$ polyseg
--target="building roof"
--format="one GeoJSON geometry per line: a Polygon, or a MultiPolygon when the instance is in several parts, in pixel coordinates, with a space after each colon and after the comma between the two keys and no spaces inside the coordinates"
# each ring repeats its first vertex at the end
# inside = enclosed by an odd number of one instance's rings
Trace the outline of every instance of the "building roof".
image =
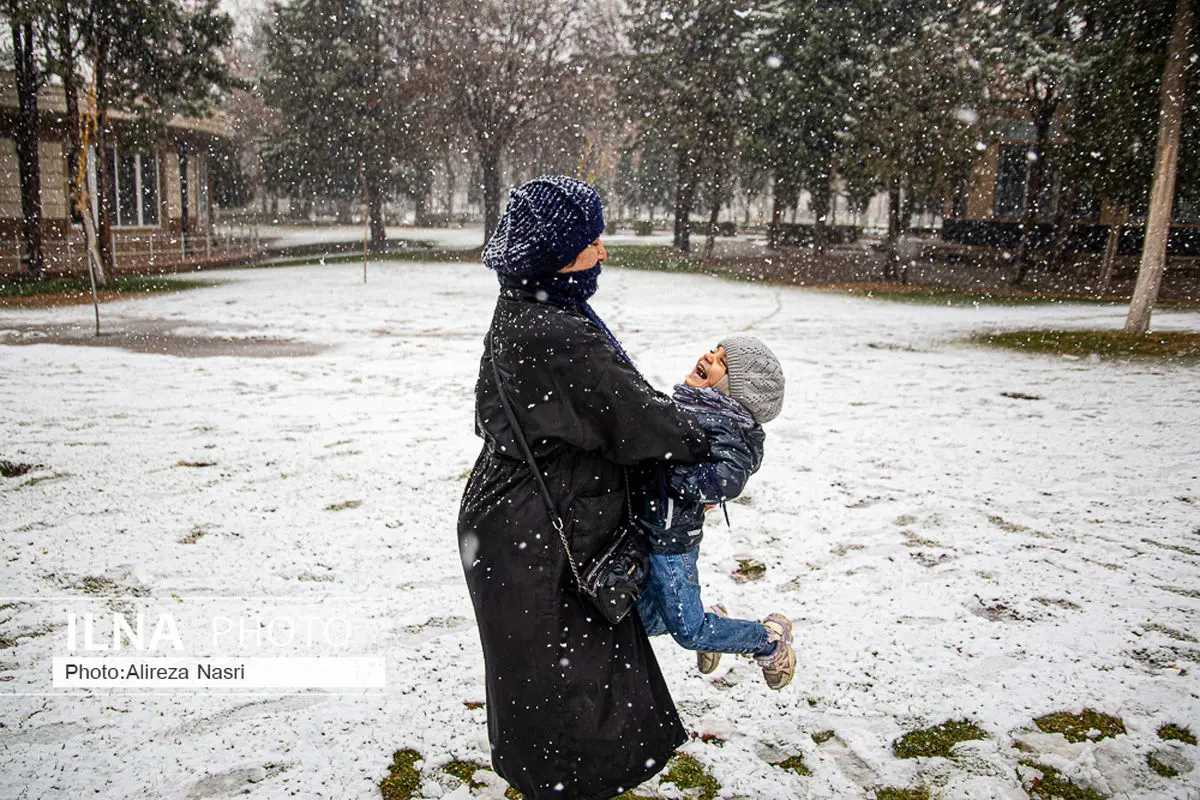
{"type": "MultiPolygon", "coordinates": [[[[229,139],[233,134],[232,121],[228,114],[218,111],[207,117],[186,117],[178,114],[167,121],[166,128],[171,131],[201,134],[229,139]]],[[[38,94],[38,108],[40,114],[52,114],[60,118],[66,114],[66,103],[65,92],[59,83],[43,85],[38,94]]],[[[11,69],[0,69],[0,112],[15,114],[18,104],[15,75],[11,69]]],[[[111,121],[126,121],[136,119],[136,113],[110,108],[109,115],[111,121]]],[[[80,100],[81,114],[86,101],[85,94],[81,92],[80,100]]]]}

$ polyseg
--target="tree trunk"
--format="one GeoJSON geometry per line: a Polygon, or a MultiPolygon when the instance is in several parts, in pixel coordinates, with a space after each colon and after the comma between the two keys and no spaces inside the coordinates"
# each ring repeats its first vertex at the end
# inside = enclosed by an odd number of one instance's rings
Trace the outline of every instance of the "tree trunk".
{"type": "Polygon", "coordinates": [[[378,174],[373,171],[366,171],[364,175],[364,190],[367,207],[370,244],[371,248],[379,250],[385,247],[387,238],[382,211],[382,194],[378,174]]]}
{"type": "Polygon", "coordinates": [[[428,209],[428,191],[427,188],[419,191],[414,197],[414,225],[418,227],[427,227],[429,218],[428,209]]]}
{"type": "Polygon", "coordinates": [[[711,258],[714,249],[721,204],[719,199],[712,202],[709,215],[707,236],[705,244],[704,255],[705,260],[711,258]]]}
{"type": "Polygon", "coordinates": [[[915,203],[915,194],[913,190],[911,176],[906,174],[902,179],[903,189],[903,197],[899,222],[899,235],[908,235],[912,233],[912,217],[914,213],[915,203]]]}
{"type": "Polygon", "coordinates": [[[814,239],[815,251],[819,255],[824,253],[827,241],[828,223],[832,193],[832,183],[833,177],[831,172],[817,177],[811,197],[811,205],[814,216],[814,239]]]}
{"type": "Polygon", "coordinates": [[[186,253],[189,249],[190,221],[190,198],[189,161],[188,153],[185,146],[181,143],[178,147],[178,156],[180,172],[180,195],[181,229],[182,250],[186,253]]]}
{"type": "Polygon", "coordinates": [[[59,75],[64,91],[68,140],[67,156],[70,215],[74,221],[82,223],[81,195],[86,189],[86,185],[78,185],[79,165],[83,157],[76,69],[73,57],[70,8],[70,0],[61,0],[58,11],[56,30],[59,64],[59,75]]]}
{"type": "Polygon", "coordinates": [[[500,150],[489,142],[480,149],[480,157],[483,176],[483,193],[485,226],[485,245],[498,224],[500,216],[500,150]]]}
{"type": "Polygon", "coordinates": [[[784,214],[785,204],[791,192],[787,190],[777,174],[774,181],[771,218],[768,230],[767,248],[773,250],[778,249],[781,222],[784,214]]]}
{"type": "Polygon", "coordinates": [[[12,36],[16,87],[18,99],[18,119],[14,139],[17,155],[22,213],[21,235],[23,248],[21,261],[22,271],[35,279],[43,278],[45,267],[43,243],[40,168],[38,146],[40,136],[37,97],[39,79],[34,55],[33,30],[31,22],[18,22],[15,0],[9,0],[10,25],[12,36]]]}
{"type": "Polygon", "coordinates": [[[1189,38],[1193,13],[1191,0],[1178,0],[1174,25],[1162,81],[1160,123],[1150,203],[1140,268],[1124,330],[1131,334],[1145,334],[1149,327],[1151,314],[1157,298],[1164,270],[1174,194],[1182,117],[1182,103],[1185,86],[1185,66],[1188,62],[1189,38]]]}
{"type": "Polygon", "coordinates": [[[1040,214],[1040,200],[1046,172],[1046,147],[1053,118],[1057,105],[1057,99],[1046,99],[1037,105],[1034,122],[1035,126],[1034,159],[1029,168],[1029,178],[1026,189],[1026,204],[1025,213],[1021,225],[1021,233],[1014,261],[1015,270],[1012,285],[1018,285],[1024,280],[1031,262],[1032,238],[1036,221],[1040,214]]]}
{"type": "Polygon", "coordinates": [[[1074,218],[1076,207],[1077,193],[1073,184],[1069,184],[1063,187],[1055,217],[1053,233],[1050,251],[1047,258],[1047,269],[1051,272],[1059,272],[1065,267],[1067,258],[1067,250],[1070,237],[1075,227],[1074,218]]]}
{"type": "Polygon", "coordinates": [[[721,196],[725,176],[724,155],[718,154],[714,162],[710,185],[712,190],[711,194],[707,235],[705,243],[704,255],[705,259],[711,258],[715,245],[715,241],[722,202],[721,196]]]}
{"type": "Polygon", "coordinates": [[[107,34],[100,34],[97,45],[94,75],[96,102],[96,168],[97,246],[100,258],[100,272],[97,276],[97,284],[104,288],[108,283],[108,276],[113,274],[115,266],[112,237],[111,205],[108,188],[112,182],[112,158],[108,152],[107,59],[109,44],[107,34]]]}
{"type": "Polygon", "coordinates": [[[420,176],[414,197],[414,225],[421,227],[429,226],[429,211],[433,186],[433,171],[431,163],[423,161],[420,167],[420,176]]]}
{"type": "Polygon", "coordinates": [[[694,200],[696,179],[694,162],[690,150],[680,145],[677,157],[677,170],[676,193],[674,213],[674,246],[684,252],[690,252],[690,216],[694,200]]]}
{"type": "Polygon", "coordinates": [[[1111,289],[1112,280],[1115,269],[1115,260],[1118,254],[1120,238],[1122,234],[1124,226],[1128,223],[1130,207],[1130,202],[1127,197],[1122,199],[1122,208],[1120,220],[1117,224],[1109,226],[1106,244],[1096,289],[1097,295],[1102,296],[1108,293],[1111,289]]]}
{"type": "Polygon", "coordinates": [[[901,225],[901,194],[900,179],[897,177],[892,180],[888,188],[888,228],[887,232],[884,276],[886,280],[899,280],[897,265],[899,261],[899,240],[901,225]]]}
{"type": "Polygon", "coordinates": [[[455,194],[456,174],[454,170],[451,158],[447,157],[445,160],[445,169],[447,178],[446,207],[447,225],[452,224],[455,194]]]}
{"type": "MultiPolygon", "coordinates": [[[[71,41],[71,22],[69,0],[61,0],[56,21],[56,33],[59,63],[59,76],[63,86],[66,111],[69,219],[81,226],[84,232],[85,246],[84,259],[93,275],[96,269],[92,261],[99,263],[94,237],[94,222],[91,218],[91,208],[87,201],[86,174],[80,179],[80,165],[86,157],[83,150],[76,72],[71,41]]],[[[65,268],[70,269],[72,264],[66,263],[65,268]]],[[[71,233],[68,227],[67,236],[71,233]]]]}

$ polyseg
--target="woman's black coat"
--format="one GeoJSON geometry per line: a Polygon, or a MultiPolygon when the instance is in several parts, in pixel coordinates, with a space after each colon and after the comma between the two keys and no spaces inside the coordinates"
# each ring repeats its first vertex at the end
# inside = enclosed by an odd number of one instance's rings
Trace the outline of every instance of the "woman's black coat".
{"type": "MultiPolygon", "coordinates": [[[[613,627],[602,620],[572,590],[568,563],[532,474],[520,455],[495,388],[490,353],[485,345],[476,391],[476,427],[485,444],[467,483],[459,514],[458,539],[485,657],[487,713],[493,764],[497,773],[529,799],[587,800],[612,797],[656,774],[686,737],[637,613],[613,627]]],[[[584,564],[605,544],[620,521],[625,500],[623,467],[652,459],[694,464],[707,454],[707,442],[692,416],[648,385],[616,352],[600,329],[577,310],[538,300],[530,293],[505,288],[498,301],[489,333],[506,391],[564,523],[577,563],[584,564]]]]}

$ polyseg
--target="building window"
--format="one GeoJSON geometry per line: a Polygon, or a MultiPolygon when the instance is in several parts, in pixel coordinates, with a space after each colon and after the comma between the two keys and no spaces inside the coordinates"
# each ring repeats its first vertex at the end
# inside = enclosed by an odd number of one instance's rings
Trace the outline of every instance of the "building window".
{"type": "MultiPolygon", "coordinates": [[[[1003,218],[1022,218],[1026,211],[1026,197],[1031,166],[1030,155],[1032,143],[1002,145],[999,150],[997,165],[993,216],[1003,218]]],[[[1060,191],[1060,178],[1054,169],[1048,168],[1044,175],[1038,203],[1038,219],[1051,220],[1057,211],[1060,191]]]]}
{"type": "Polygon", "coordinates": [[[1023,215],[1027,190],[1028,168],[1027,147],[1022,145],[1004,145],[999,149],[996,173],[994,211],[993,216],[1003,218],[1017,218],[1023,215]]]}
{"type": "MultiPolygon", "coordinates": [[[[112,216],[112,224],[117,227],[131,227],[154,226],[159,224],[159,174],[157,153],[109,148],[104,153],[105,162],[109,169],[109,180],[105,190],[112,216]]],[[[90,177],[94,195],[96,173],[93,165],[90,177]]]]}
{"type": "Polygon", "coordinates": [[[1172,219],[1172,224],[1195,224],[1200,223],[1200,206],[1177,194],[1174,201],[1172,219]]]}

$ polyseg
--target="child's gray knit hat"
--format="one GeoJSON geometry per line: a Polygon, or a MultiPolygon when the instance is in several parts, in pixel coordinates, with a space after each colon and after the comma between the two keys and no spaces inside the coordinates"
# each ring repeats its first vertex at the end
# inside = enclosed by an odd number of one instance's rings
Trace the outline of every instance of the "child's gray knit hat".
{"type": "Polygon", "coordinates": [[[771,421],[780,413],[784,395],[785,381],[779,361],[768,347],[756,337],[745,335],[735,335],[723,339],[719,344],[725,351],[730,396],[746,407],[757,423],[762,424],[771,421]]]}

